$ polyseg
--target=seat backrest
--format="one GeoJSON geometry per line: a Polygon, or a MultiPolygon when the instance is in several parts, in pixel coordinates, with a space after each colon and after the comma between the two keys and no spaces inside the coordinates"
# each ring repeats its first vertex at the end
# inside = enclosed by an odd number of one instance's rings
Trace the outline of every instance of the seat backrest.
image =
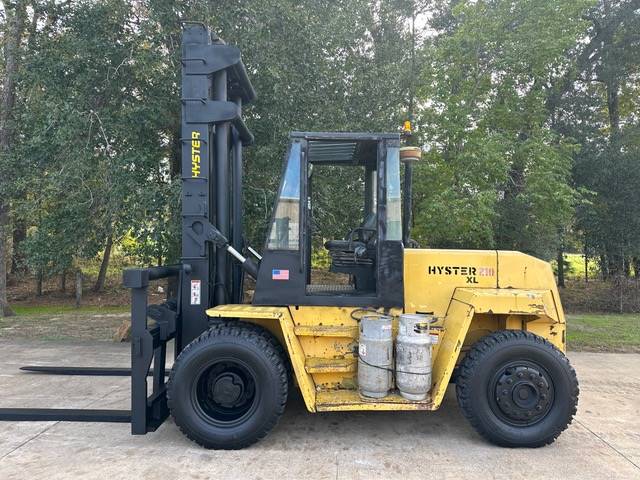
{"type": "MultiPolygon", "coordinates": [[[[377,217],[375,212],[370,212],[364,220],[360,227],[368,229],[376,230],[376,221],[377,217]]],[[[371,239],[375,237],[375,232],[371,231],[361,231],[361,239],[367,244],[371,239]]]]}

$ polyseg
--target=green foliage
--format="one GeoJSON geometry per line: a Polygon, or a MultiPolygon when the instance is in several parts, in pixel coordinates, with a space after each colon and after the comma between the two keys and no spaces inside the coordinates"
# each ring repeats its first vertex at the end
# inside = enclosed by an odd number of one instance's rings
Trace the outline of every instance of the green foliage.
{"type": "Polygon", "coordinates": [[[176,85],[168,101],[164,86],[155,83],[162,71],[175,71],[164,63],[164,58],[149,51],[148,43],[143,42],[134,22],[134,6],[129,2],[115,0],[99,3],[84,1],[60,7],[53,24],[33,32],[21,77],[20,91],[21,95],[19,145],[14,154],[14,164],[21,166],[14,187],[17,198],[14,206],[17,215],[33,225],[23,246],[29,267],[49,274],[58,273],[71,265],[74,259],[92,258],[100,252],[109,236],[118,240],[131,230],[139,239],[141,260],[164,258],[177,251],[175,228],[165,228],[176,206],[177,190],[169,169],[173,146],[168,136],[178,116],[176,85]]]}
{"type": "MultiPolygon", "coordinates": [[[[258,100],[248,110],[248,124],[256,136],[256,145],[246,151],[246,166],[245,211],[248,217],[245,225],[250,244],[262,245],[279,180],[282,159],[290,131],[397,131],[406,103],[410,75],[409,40],[405,23],[408,16],[406,0],[376,2],[357,0],[335,2],[311,0],[245,1],[241,7],[236,1],[217,2],[214,8],[208,2],[202,11],[205,20],[227,41],[241,47],[244,61],[250,68],[252,81],[258,93],[258,100]]],[[[318,194],[331,208],[317,211],[316,225],[323,225],[322,235],[341,238],[361,220],[355,210],[343,215],[343,184],[335,176],[334,181],[316,182],[318,194]]]]}
{"type": "Polygon", "coordinates": [[[327,250],[323,248],[317,248],[313,249],[311,259],[311,268],[316,269],[328,270],[331,262],[329,254],[327,250]]]}
{"type": "MultiPolygon", "coordinates": [[[[28,28],[21,46],[14,149],[1,160],[0,195],[10,200],[13,223],[27,225],[27,239],[15,248],[25,253],[28,267],[50,276],[100,255],[109,238],[141,263],[176,262],[180,251],[180,21],[201,19],[228,42],[239,46],[259,99],[244,110],[257,143],[246,150],[245,227],[248,243],[261,247],[279,181],[282,159],[290,130],[396,131],[407,113],[413,113],[419,142],[426,152],[415,171],[413,236],[424,246],[517,249],[550,259],[562,245],[599,258],[605,271],[639,271],[640,261],[640,204],[638,43],[639,15],[630,0],[437,0],[311,0],[129,1],[125,0],[28,3],[28,28]]],[[[362,220],[361,204],[346,200],[361,194],[363,179],[334,170],[314,173],[314,244],[319,247],[325,238],[341,238],[362,220]]],[[[327,260],[319,249],[313,264],[323,266],[327,260]]]]}
{"type": "Polygon", "coordinates": [[[640,133],[638,93],[638,72],[640,68],[640,47],[637,41],[637,33],[640,28],[640,15],[636,2],[626,0],[598,1],[585,17],[590,21],[589,35],[578,51],[572,82],[565,85],[563,98],[559,102],[558,128],[564,135],[573,137],[582,147],[575,155],[574,181],[584,193],[583,200],[576,211],[575,235],[592,256],[597,256],[605,276],[629,275],[638,263],[640,256],[640,199],[637,186],[640,181],[640,133]]]}
{"type": "MultiPolygon", "coordinates": [[[[573,253],[564,254],[564,268],[565,278],[569,280],[584,280],[585,271],[584,255],[573,253]]],[[[592,280],[594,279],[598,279],[600,272],[598,262],[592,258],[590,258],[587,267],[587,271],[588,279],[592,280]]],[[[557,259],[550,262],[554,271],[557,275],[557,259]]]]}
{"type": "Polygon", "coordinates": [[[586,24],[581,17],[591,3],[582,0],[541,2],[524,0],[519,2],[499,1],[458,2],[447,15],[454,26],[434,39],[423,74],[421,96],[427,100],[421,113],[423,138],[430,150],[425,166],[421,167],[417,186],[416,233],[421,242],[436,246],[475,247],[517,249],[550,259],[558,244],[558,230],[570,221],[577,194],[569,183],[574,149],[573,142],[558,135],[550,125],[551,114],[547,104],[554,83],[567,63],[566,53],[583,35],[586,24]]]}

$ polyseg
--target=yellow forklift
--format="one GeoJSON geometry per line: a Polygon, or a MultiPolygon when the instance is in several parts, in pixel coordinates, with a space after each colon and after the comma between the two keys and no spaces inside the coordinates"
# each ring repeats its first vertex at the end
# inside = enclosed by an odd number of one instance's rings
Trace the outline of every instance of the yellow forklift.
{"type": "Polygon", "coordinates": [[[437,411],[450,384],[454,382],[459,406],[473,427],[490,442],[506,447],[538,447],[552,443],[572,421],[578,402],[578,381],[565,355],[567,326],[550,264],[517,251],[417,249],[409,237],[412,165],[421,158],[419,148],[404,146],[400,133],[291,132],[280,184],[264,247],[260,253],[245,244],[242,227],[242,151],[254,139],[242,119],[242,106],[256,98],[237,48],[225,44],[202,24],[187,24],[183,33],[182,84],[182,259],[179,265],[125,270],[124,283],[132,289],[132,369],[24,366],[24,370],[69,375],[130,375],[132,379],[132,407],[127,411],[96,410],[0,409],[1,420],[130,421],[134,435],[153,431],[171,414],[184,434],[206,448],[239,449],[262,439],[279,421],[291,391],[298,389],[309,412],[369,410],[437,411]],[[318,242],[317,204],[322,200],[314,192],[325,175],[338,175],[353,179],[340,201],[356,206],[360,215],[342,237],[318,242]],[[147,306],[147,290],[150,280],[176,276],[179,294],[161,305],[147,306]],[[330,260],[329,271],[319,275],[312,267],[313,250],[323,250],[330,260]],[[255,287],[250,303],[243,303],[245,276],[254,277],[255,287]],[[166,346],[173,339],[176,359],[170,371],[165,369],[166,346]],[[146,377],[152,375],[150,396],[146,377]]]}

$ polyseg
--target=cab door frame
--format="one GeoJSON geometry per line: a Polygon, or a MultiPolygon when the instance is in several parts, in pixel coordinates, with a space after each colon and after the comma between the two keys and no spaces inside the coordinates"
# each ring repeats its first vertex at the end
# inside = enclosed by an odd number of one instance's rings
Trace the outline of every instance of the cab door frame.
{"type": "MultiPolygon", "coordinates": [[[[298,250],[269,248],[269,230],[258,274],[253,302],[256,305],[294,305],[376,307],[402,307],[404,299],[403,284],[403,246],[401,240],[387,240],[387,153],[390,148],[399,148],[400,142],[399,134],[389,134],[307,132],[293,132],[290,136],[292,143],[300,142],[300,173],[298,250]],[[376,295],[352,295],[348,294],[332,295],[316,295],[307,293],[306,286],[310,268],[310,244],[311,240],[308,189],[308,144],[309,140],[360,141],[377,141],[377,202],[376,206],[378,235],[376,269],[376,295]],[[287,271],[286,276],[275,273],[287,271]]],[[[269,228],[273,228],[277,207],[282,191],[287,165],[285,165],[269,228]]],[[[290,146],[287,151],[285,163],[289,162],[290,146]]]]}

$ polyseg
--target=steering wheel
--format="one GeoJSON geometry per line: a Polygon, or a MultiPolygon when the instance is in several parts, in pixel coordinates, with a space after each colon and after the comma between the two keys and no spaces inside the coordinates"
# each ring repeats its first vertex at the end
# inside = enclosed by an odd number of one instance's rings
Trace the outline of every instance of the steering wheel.
{"type": "MultiPolygon", "coordinates": [[[[346,238],[350,243],[354,241],[354,235],[358,232],[370,232],[373,234],[372,237],[374,239],[377,233],[377,229],[373,228],[361,227],[356,227],[350,231],[346,238]]],[[[367,240],[367,242],[363,241],[363,243],[369,243],[367,240]]],[[[362,238],[362,235],[359,237],[362,238]]]]}
{"type": "Polygon", "coordinates": [[[356,227],[350,231],[347,237],[350,246],[354,242],[354,238],[355,234],[360,232],[359,238],[363,238],[363,233],[368,232],[372,232],[371,238],[367,241],[360,241],[361,245],[356,246],[353,250],[354,250],[354,255],[359,258],[365,256],[367,252],[367,248],[364,244],[368,245],[371,241],[375,242],[377,231],[376,229],[364,227],[356,227]]]}

